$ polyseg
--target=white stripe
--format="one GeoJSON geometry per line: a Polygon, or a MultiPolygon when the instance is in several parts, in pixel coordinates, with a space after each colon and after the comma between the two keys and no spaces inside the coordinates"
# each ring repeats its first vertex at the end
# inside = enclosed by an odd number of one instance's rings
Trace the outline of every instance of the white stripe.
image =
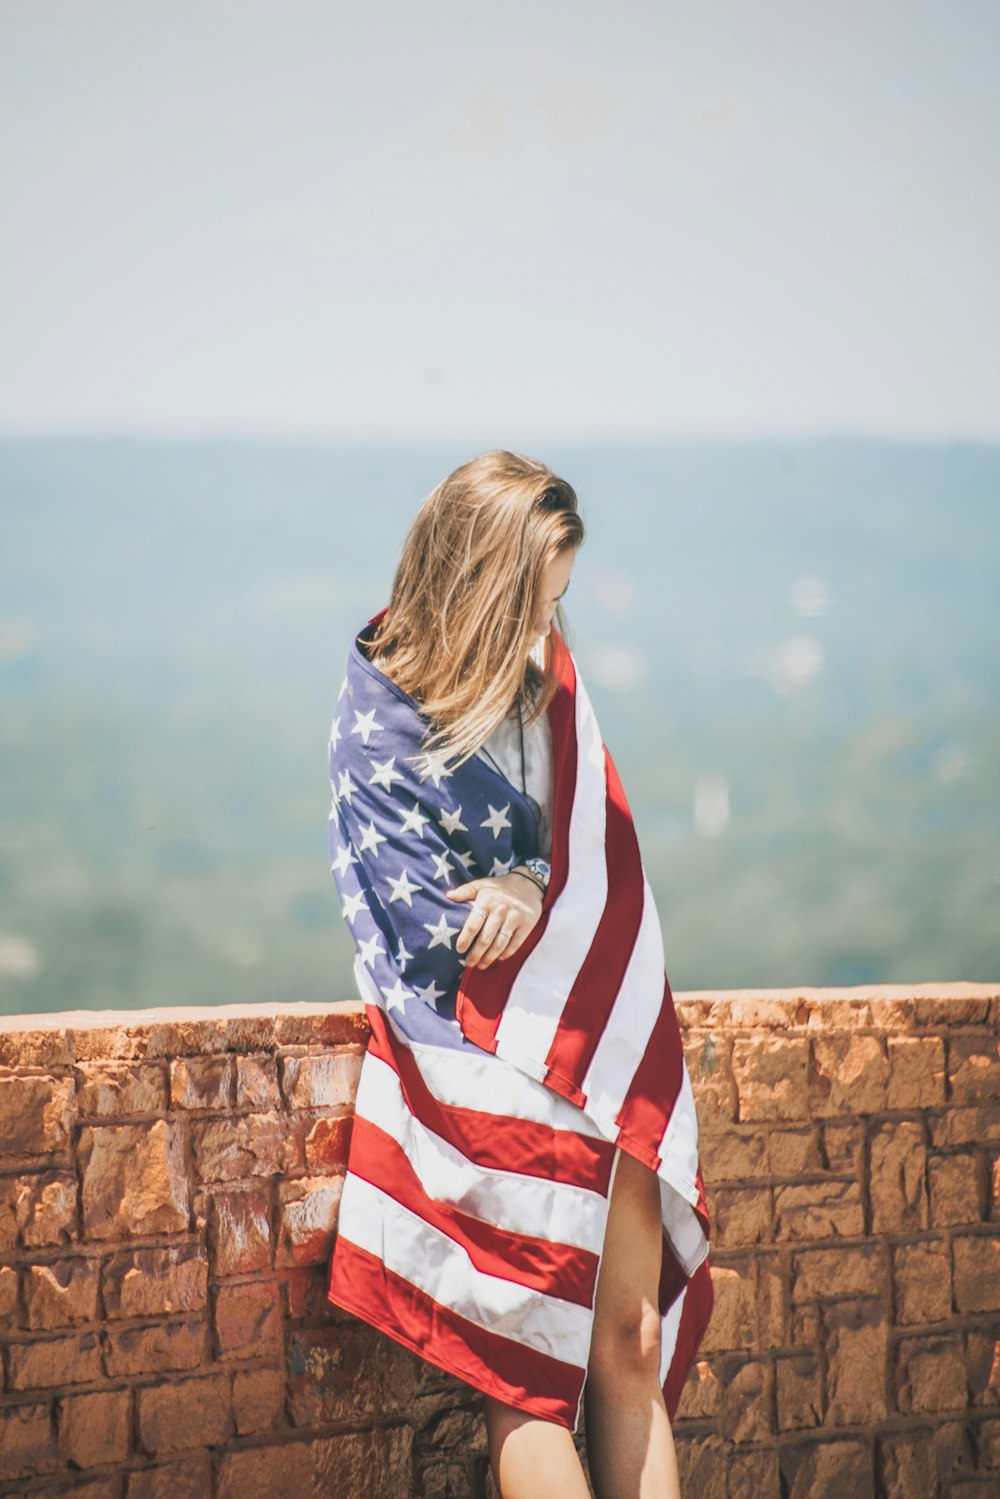
{"type": "Polygon", "coordinates": [[[389,1065],[369,1053],[364,1061],[356,1099],[356,1116],[374,1123],[401,1146],[424,1191],[432,1200],[446,1204],[512,1234],[529,1236],[581,1248],[597,1254],[603,1241],[608,1209],[607,1198],[589,1188],[514,1172],[481,1167],[423,1124],[409,1110],[397,1075],[389,1065]]]}
{"type": "Polygon", "coordinates": [[[550,909],[545,932],[513,982],[497,1031],[497,1052],[540,1077],[568,995],[591,946],[607,900],[607,872],[605,846],[607,788],[603,744],[597,720],[581,679],[577,674],[576,693],[577,774],[569,827],[567,883],[563,892],[550,909]]]}
{"type": "Polygon", "coordinates": [[[658,1153],[661,1157],[661,1173],[694,1205],[698,1200],[696,1177],[698,1166],[698,1125],[695,1102],[688,1072],[685,1062],[682,1066],[682,1082],[663,1136],[658,1147],[658,1153]]]}
{"type": "Polygon", "coordinates": [[[621,984],[582,1084],[587,1100],[587,1107],[597,1120],[612,1126],[645,1053],[660,1011],[664,994],[664,967],[662,937],[652,892],[643,874],[642,891],[643,908],[639,928],[621,984]]]}
{"type": "Polygon", "coordinates": [[[685,1285],[661,1321],[661,1340],[659,1373],[661,1388],[667,1379],[676,1349],[677,1339],[687,1287],[685,1285]]]}
{"type": "MultiPolygon", "coordinates": [[[[413,1056],[423,1079],[433,1096],[446,1105],[528,1120],[596,1139],[609,1138],[579,1108],[502,1058],[488,1053],[481,1056],[469,1051],[458,1052],[402,1037],[403,1043],[413,1056]]],[[[401,1035],[392,1017],[388,1017],[396,1033],[401,1035]]],[[[617,1138],[617,1128],[610,1138],[617,1138]]]]}
{"type": "Polygon", "coordinates": [[[379,1190],[353,1174],[347,1176],[341,1201],[338,1232],[341,1240],[347,1240],[383,1262],[387,1268],[453,1312],[485,1330],[582,1369],[588,1357],[592,1316],[591,1310],[476,1270],[463,1247],[379,1190]]]}

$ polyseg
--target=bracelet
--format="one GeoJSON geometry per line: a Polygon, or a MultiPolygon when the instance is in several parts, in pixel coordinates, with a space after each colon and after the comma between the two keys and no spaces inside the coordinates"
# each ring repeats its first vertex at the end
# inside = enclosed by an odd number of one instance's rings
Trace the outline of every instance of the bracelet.
{"type": "Polygon", "coordinates": [[[546,892],[545,887],[531,872],[523,868],[515,868],[509,872],[516,873],[529,880],[544,896],[546,892]]]}

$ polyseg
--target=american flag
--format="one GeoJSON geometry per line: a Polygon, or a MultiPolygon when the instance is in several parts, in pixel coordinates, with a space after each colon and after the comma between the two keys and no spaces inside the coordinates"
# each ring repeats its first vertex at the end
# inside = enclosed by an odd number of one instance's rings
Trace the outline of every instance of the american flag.
{"type": "MultiPolygon", "coordinates": [[[[478,755],[451,771],[440,759],[420,773],[415,763],[427,725],[416,705],[353,644],[329,735],[331,863],[339,899],[356,944],[355,976],[373,1028],[357,1094],[355,1121],[327,1295],[429,1360],[506,1403],[576,1428],[590,1344],[594,1295],[617,1149],[625,1149],[658,1172],[663,1218],[661,1377],[671,1417],[712,1309],[707,1212],[698,1156],[696,1113],[664,961],[660,927],[626,800],[571,651],[553,630],[558,689],[548,709],[555,775],[550,882],[539,923],[512,957],[468,972],[454,945],[471,907],[444,894],[470,879],[501,874],[538,851],[535,815],[525,796],[478,755]]],[[[378,614],[358,637],[369,639],[378,614]]]]}

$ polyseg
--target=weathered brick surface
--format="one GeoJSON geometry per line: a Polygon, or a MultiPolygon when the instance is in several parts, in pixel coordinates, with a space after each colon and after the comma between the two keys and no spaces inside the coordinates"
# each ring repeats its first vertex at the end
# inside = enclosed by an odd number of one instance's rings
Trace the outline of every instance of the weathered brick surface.
{"type": "MultiPolygon", "coordinates": [[[[367,1499],[493,1499],[481,1401],[471,1389],[333,1307],[324,1293],[352,1127],[351,1107],[367,1031],[360,1006],[301,1006],[274,1015],[258,1005],[104,1017],[15,1017],[0,1040],[0,1208],[0,1497],[100,1499],[367,1499]]],[[[1000,992],[974,985],[675,996],[701,1125],[701,1156],[714,1228],[715,1314],[683,1393],[674,1430],[683,1492],[725,1499],[914,1499],[995,1494],[1000,1470],[1000,992]]]]}

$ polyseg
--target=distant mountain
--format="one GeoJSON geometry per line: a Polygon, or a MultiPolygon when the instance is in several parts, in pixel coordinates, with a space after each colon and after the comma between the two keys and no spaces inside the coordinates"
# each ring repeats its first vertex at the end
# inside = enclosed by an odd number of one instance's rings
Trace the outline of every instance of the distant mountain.
{"type": "MultiPolygon", "coordinates": [[[[833,437],[810,442],[555,445],[540,455],[575,485],[589,533],[565,604],[573,645],[631,802],[664,927],[673,988],[996,978],[1000,969],[1000,701],[1000,448],[963,442],[928,446],[833,437]]],[[[353,993],[349,952],[328,869],[326,735],[351,633],[386,602],[404,531],[424,494],[471,452],[460,447],[71,440],[0,442],[0,805],[0,1011],[335,998],[353,993]]]]}

